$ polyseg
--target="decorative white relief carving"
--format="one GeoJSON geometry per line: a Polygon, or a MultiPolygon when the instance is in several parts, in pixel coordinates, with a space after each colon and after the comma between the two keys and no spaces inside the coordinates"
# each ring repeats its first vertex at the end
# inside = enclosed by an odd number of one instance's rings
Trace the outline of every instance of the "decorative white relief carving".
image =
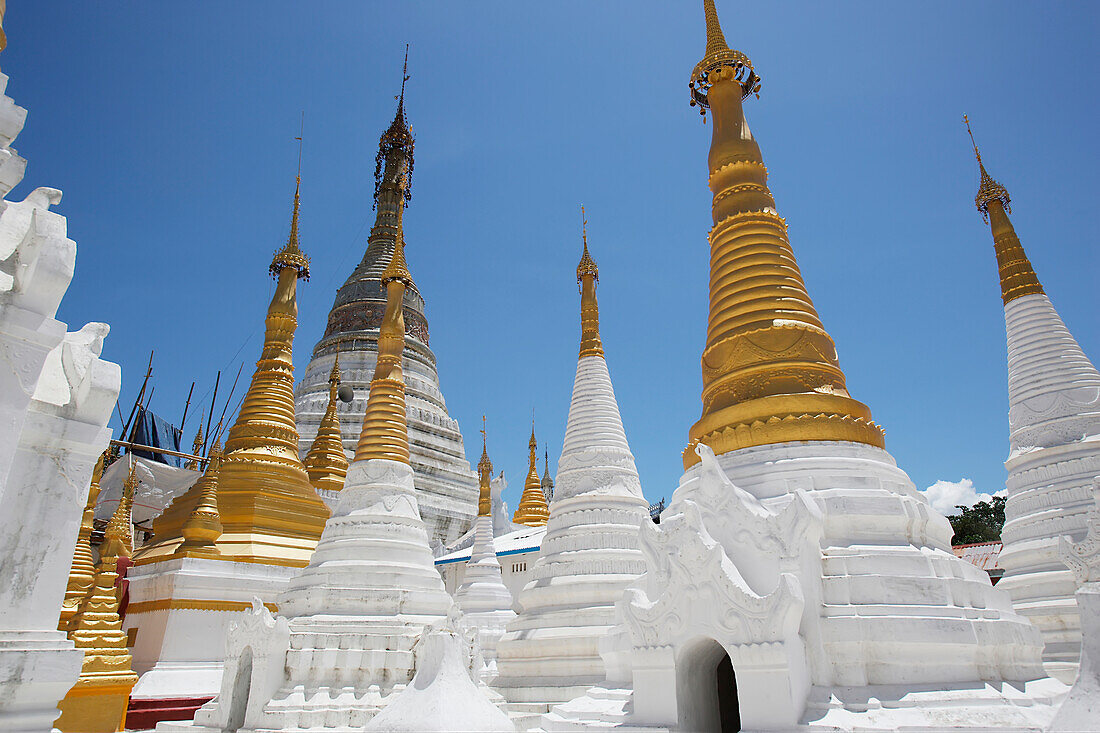
{"type": "Polygon", "coordinates": [[[1092,497],[1093,505],[1086,516],[1087,534],[1081,542],[1074,543],[1071,537],[1062,534],[1059,539],[1059,550],[1062,561],[1069,567],[1077,583],[1082,584],[1100,581],[1100,476],[1092,483],[1092,497]]]}

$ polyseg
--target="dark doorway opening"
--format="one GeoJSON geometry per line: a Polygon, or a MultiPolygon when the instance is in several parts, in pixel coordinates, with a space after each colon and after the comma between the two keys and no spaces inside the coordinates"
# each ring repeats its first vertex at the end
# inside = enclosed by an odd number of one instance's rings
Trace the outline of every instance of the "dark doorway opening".
{"type": "Polygon", "coordinates": [[[677,707],[678,726],[681,730],[702,733],[723,733],[741,730],[741,718],[735,671],[730,657],[723,646],[714,639],[703,637],[685,645],[678,654],[676,671],[677,707]]]}
{"type": "Polygon", "coordinates": [[[741,726],[735,676],[731,660],[728,654],[724,654],[716,669],[717,696],[719,711],[721,733],[736,733],[741,730],[741,726]]]}

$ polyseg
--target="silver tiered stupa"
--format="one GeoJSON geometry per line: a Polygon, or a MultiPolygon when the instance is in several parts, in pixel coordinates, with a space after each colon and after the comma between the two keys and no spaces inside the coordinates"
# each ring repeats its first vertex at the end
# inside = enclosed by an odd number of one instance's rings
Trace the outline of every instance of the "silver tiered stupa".
{"type": "MultiPolygon", "coordinates": [[[[343,445],[349,454],[353,453],[364,416],[370,382],[377,357],[379,329],[386,306],[386,293],[380,279],[399,238],[403,240],[402,215],[410,196],[414,142],[403,108],[404,81],[396,116],[382,136],[376,161],[375,221],[363,259],[338,291],[323,334],[295,394],[296,419],[301,453],[305,455],[316,434],[329,400],[329,376],[339,350],[342,383],[354,388],[354,401],[338,406],[343,445]]],[[[403,364],[407,393],[407,411],[410,460],[415,475],[420,511],[433,543],[451,543],[470,529],[477,511],[478,479],[466,458],[458,422],[449,416],[439,385],[435,356],[430,348],[424,300],[415,285],[407,289],[403,300],[406,337],[403,364]]]]}

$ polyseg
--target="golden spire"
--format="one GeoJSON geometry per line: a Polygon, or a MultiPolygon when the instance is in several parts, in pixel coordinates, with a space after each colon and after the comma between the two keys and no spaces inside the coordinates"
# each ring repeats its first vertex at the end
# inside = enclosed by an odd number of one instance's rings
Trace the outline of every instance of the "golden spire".
{"type": "Polygon", "coordinates": [[[984,166],[970,127],[968,117],[963,115],[980,169],[980,185],[975,200],[976,207],[990,226],[993,235],[1002,291],[1002,299],[1005,304],[1021,296],[1033,294],[1042,294],[1044,291],[1008,216],[1011,212],[1009,195],[1006,189],[989,175],[984,166]]]}
{"type": "Polygon", "coordinates": [[[383,459],[409,463],[409,455],[405,390],[401,361],[405,343],[405,330],[403,314],[403,300],[406,288],[411,281],[404,259],[404,240],[398,239],[390,263],[381,280],[387,291],[386,309],[380,329],[376,367],[371,383],[367,405],[355,455],[355,460],[383,459]]]}
{"type": "MultiPolygon", "coordinates": [[[[883,431],[871,421],[870,409],[848,396],[832,339],[824,329],[805,286],[788,239],[785,221],[777,214],[760,150],[748,129],[742,107],[743,99],[759,90],[759,81],[747,57],[736,51],[708,46],[708,52],[691,74],[692,104],[713,111],[714,121],[709,159],[709,182],[713,197],[713,227],[710,233],[710,301],[706,347],[702,355],[703,416],[689,431],[690,444],[683,454],[685,469],[699,461],[693,446],[702,441],[718,454],[757,445],[810,440],[858,442],[883,447],[883,431]]],[[[705,0],[709,39],[720,38],[712,2],[705,0]]]]}
{"type": "Polygon", "coordinates": [[[221,460],[221,446],[217,440],[210,451],[206,470],[196,484],[198,488],[198,500],[194,509],[182,528],[181,532],[184,539],[177,550],[178,554],[190,557],[220,557],[220,552],[215,541],[221,536],[223,529],[220,519],[217,494],[218,476],[221,460]]]}
{"type": "MultiPolygon", "coordinates": [[[[200,418],[197,432],[193,441],[192,454],[196,456],[200,455],[199,451],[201,451],[204,441],[202,422],[205,415],[204,412],[200,415],[200,418]]],[[[199,460],[196,458],[192,458],[185,464],[185,468],[189,470],[199,470],[199,460]]]]}
{"type": "MultiPolygon", "coordinates": [[[[408,46],[407,44],[402,75],[401,91],[395,116],[390,126],[381,136],[376,161],[376,170],[375,205],[381,214],[393,204],[397,203],[397,210],[391,213],[396,215],[399,226],[401,210],[411,198],[411,179],[413,170],[415,141],[405,115],[404,104],[405,83],[411,78],[408,74],[408,46]],[[388,192],[390,196],[382,197],[383,192],[388,192]],[[396,201],[382,201],[396,197],[396,201]]],[[[380,225],[376,221],[376,228],[380,225]]]]}
{"type": "Polygon", "coordinates": [[[276,252],[269,268],[270,273],[274,279],[279,280],[281,271],[292,267],[297,273],[297,277],[309,281],[309,258],[301,251],[299,243],[298,226],[300,202],[300,173],[296,178],[296,186],[294,198],[290,232],[287,242],[281,249],[276,252]]]}
{"type": "Polygon", "coordinates": [[[541,526],[546,524],[549,516],[549,509],[544,495],[541,488],[541,483],[537,469],[537,442],[532,421],[532,430],[529,442],[529,470],[519,504],[513,516],[513,522],[530,526],[541,526]]]}
{"type": "Polygon", "coordinates": [[[116,560],[121,557],[130,558],[133,552],[133,538],[131,514],[134,494],[138,483],[136,475],[136,464],[131,457],[131,461],[128,476],[123,485],[123,490],[118,504],[104,531],[104,539],[99,548],[102,564],[108,557],[116,560]]]}
{"type": "MultiPolygon", "coordinates": [[[[228,430],[218,473],[217,502],[223,531],[216,542],[222,559],[294,567],[307,566],[330,512],[311,484],[299,456],[294,401],[293,339],[297,325],[296,285],[298,277],[305,277],[307,261],[300,251],[297,226],[298,190],[297,186],[289,241],[272,263],[278,281],[266,315],[264,343],[251,382],[243,398],[236,421],[228,430]]],[[[154,524],[154,540],[143,547],[136,562],[149,563],[172,558],[183,540],[182,530],[199,501],[201,487],[197,484],[175,500],[154,524]]]]}
{"type": "Polygon", "coordinates": [[[53,726],[64,732],[122,730],[130,693],[138,678],[131,668],[131,659],[118,611],[120,600],[116,590],[118,576],[116,571],[117,557],[107,554],[102,556],[89,592],[70,622],[67,635],[84,654],[80,675],[76,683],[58,705],[61,713],[53,726]]]}
{"type": "Polygon", "coordinates": [[[704,9],[706,25],[706,55],[709,57],[718,53],[729,50],[727,43],[722,30],[713,0],[704,0],[704,9]]]}
{"type": "Polygon", "coordinates": [[[310,482],[315,488],[336,491],[342,490],[349,464],[343,448],[340,424],[337,412],[339,388],[340,384],[339,355],[337,351],[329,380],[329,399],[326,411],[320,423],[316,437],[307,454],[304,461],[310,482]]]}
{"type": "Polygon", "coordinates": [[[481,431],[483,439],[483,452],[478,464],[479,486],[478,516],[491,516],[491,482],[493,470],[493,466],[487,452],[487,441],[485,425],[485,417],[483,414],[483,427],[481,431]]]}
{"type": "Polygon", "coordinates": [[[751,62],[746,55],[739,51],[730,49],[727,44],[721,28],[713,0],[704,0],[704,11],[706,22],[706,49],[704,57],[693,70],[689,84],[692,106],[699,106],[705,122],[706,110],[710,108],[709,89],[720,81],[736,81],[740,86],[743,99],[752,94],[759,96],[761,80],[754,70],[751,62]]]}
{"type": "Polygon", "coordinates": [[[63,631],[68,628],[69,622],[92,587],[95,579],[95,565],[90,540],[93,529],[94,512],[100,491],[100,483],[104,469],[105,454],[101,454],[93,470],[87,501],[83,512],[81,524],[78,532],[68,584],[62,606],[58,628],[63,631]]]}
{"type": "Polygon", "coordinates": [[[582,208],[582,234],[583,248],[582,257],[577,268],[577,279],[581,297],[581,321],[582,329],[579,358],[590,356],[604,356],[599,330],[599,316],[596,292],[598,280],[598,268],[587,247],[586,220],[583,205],[582,208]]]}

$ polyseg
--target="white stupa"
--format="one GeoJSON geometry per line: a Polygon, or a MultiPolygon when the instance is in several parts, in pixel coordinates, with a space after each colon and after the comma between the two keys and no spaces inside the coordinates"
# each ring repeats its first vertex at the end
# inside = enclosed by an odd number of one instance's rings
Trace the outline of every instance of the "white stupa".
{"type": "Polygon", "coordinates": [[[691,76],[692,101],[713,117],[709,167],[714,223],[711,233],[710,314],[703,358],[703,416],[691,429],[683,477],[658,525],[644,525],[640,538],[648,569],[618,604],[622,621],[603,648],[609,676],[603,685],[545,715],[541,725],[553,731],[612,724],[677,730],[847,730],[1040,729],[1049,724],[1066,686],[1043,674],[1040,633],[1014,610],[1007,594],[991,586],[987,574],[951,554],[951,526],[926,500],[883,447],[883,432],[870,420],[870,409],[849,396],[833,344],[812,304],[772,196],[760,150],[745,122],[742,100],[759,91],[760,81],[747,56],[726,46],[712,0],[704,0],[708,51],[691,76]]]}
{"type": "Polygon", "coordinates": [[[483,452],[478,465],[480,491],[477,516],[473,529],[474,535],[470,557],[465,566],[465,576],[453,598],[462,611],[466,626],[476,629],[483,666],[480,673],[483,680],[490,681],[497,673],[496,648],[508,622],[516,617],[512,596],[502,579],[502,570],[495,551],[491,488],[493,467],[488,455],[483,428],[483,452]]]}
{"type": "Polygon", "coordinates": [[[309,564],[278,598],[279,618],[268,619],[257,605],[253,621],[230,630],[225,671],[220,695],[197,712],[193,727],[162,723],[158,730],[221,730],[280,731],[318,728],[344,730],[361,728],[385,705],[387,696],[408,683],[414,674],[414,647],[426,628],[446,617],[453,605],[434,566],[426,528],[420,516],[409,455],[401,358],[405,334],[400,302],[411,280],[399,245],[383,277],[388,292],[387,311],[382,322],[378,360],[355,457],[336,505],[309,564]]]}
{"type": "Polygon", "coordinates": [[[577,273],[581,289],[581,345],[568,421],[546,533],[531,578],[519,596],[520,613],[497,646],[498,676],[493,686],[504,695],[521,726],[527,716],[547,712],[550,705],[570,699],[604,678],[604,664],[599,653],[600,640],[614,623],[614,607],[625,587],[645,569],[638,545],[639,526],[650,519],[633,458],[626,438],[600,340],[596,294],[597,268],[588,251],[585,237],[583,255],[577,273]]]}
{"type": "Polygon", "coordinates": [[[1016,609],[1043,632],[1045,668],[1051,675],[1071,684],[1076,674],[1081,644],[1081,628],[1075,595],[1077,583],[1058,557],[1058,537],[1065,534],[1079,541],[1086,533],[1086,516],[1091,504],[1090,490],[1094,476],[1100,475],[1100,375],[1064,324],[1041,285],[1009,219],[1010,201],[1007,190],[989,176],[978,154],[981,178],[976,204],[991,226],[998,264],[1007,332],[1010,452],[1006,461],[1008,493],[999,562],[1006,569],[999,587],[1010,592],[1016,609]]]}
{"type": "MultiPolygon", "coordinates": [[[[78,247],[68,236],[66,218],[50,209],[61,201],[61,191],[44,187],[31,190],[22,201],[8,200],[9,191],[22,181],[27,162],[11,146],[22,129],[27,113],[5,94],[8,77],[0,73],[0,303],[0,517],[0,553],[4,559],[0,566],[0,731],[48,731],[59,714],[57,704],[78,679],[84,654],[57,627],[78,532],[94,466],[111,438],[108,424],[122,379],[118,365],[99,359],[109,326],[92,322],[72,333],[55,315],[74,275],[78,247]]],[[[5,43],[0,29],[0,50],[5,43]]]]}

